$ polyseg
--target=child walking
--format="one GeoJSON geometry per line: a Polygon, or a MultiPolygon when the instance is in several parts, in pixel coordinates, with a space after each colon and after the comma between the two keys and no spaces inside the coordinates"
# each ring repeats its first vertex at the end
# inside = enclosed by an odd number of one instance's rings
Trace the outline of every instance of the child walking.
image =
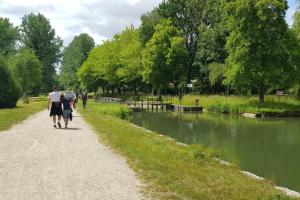
{"type": "Polygon", "coordinates": [[[65,124],[65,128],[68,128],[68,124],[70,120],[72,114],[72,110],[73,100],[69,98],[64,98],[66,97],[62,94],[60,99],[61,99],[62,104],[63,108],[63,117],[65,124]]]}

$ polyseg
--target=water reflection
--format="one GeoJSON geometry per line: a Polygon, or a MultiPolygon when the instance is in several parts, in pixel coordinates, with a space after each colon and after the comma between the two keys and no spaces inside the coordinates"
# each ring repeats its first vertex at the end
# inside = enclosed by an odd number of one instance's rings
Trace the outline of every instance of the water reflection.
{"type": "Polygon", "coordinates": [[[261,176],[274,179],[278,185],[288,187],[295,190],[300,191],[300,171],[298,170],[300,165],[300,126],[299,119],[292,118],[286,119],[270,119],[266,120],[256,119],[246,119],[242,117],[206,114],[189,114],[167,113],[155,113],[146,112],[142,113],[135,113],[132,118],[132,122],[146,128],[169,136],[187,144],[193,144],[200,143],[211,147],[215,147],[224,152],[226,159],[240,164],[241,169],[253,172],[261,176]]]}

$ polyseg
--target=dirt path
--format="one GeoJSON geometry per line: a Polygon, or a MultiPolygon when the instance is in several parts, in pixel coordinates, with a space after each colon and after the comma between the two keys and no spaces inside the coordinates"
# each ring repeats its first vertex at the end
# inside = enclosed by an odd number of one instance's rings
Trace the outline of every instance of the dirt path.
{"type": "Polygon", "coordinates": [[[15,126],[9,131],[0,132],[0,199],[3,200],[128,200],[132,200],[145,199],[139,190],[141,185],[134,173],[128,166],[125,159],[110,150],[98,142],[98,138],[81,117],[77,115],[71,125],[69,130],[60,129],[54,129],[46,111],[43,111],[31,117],[21,124],[15,126]]]}

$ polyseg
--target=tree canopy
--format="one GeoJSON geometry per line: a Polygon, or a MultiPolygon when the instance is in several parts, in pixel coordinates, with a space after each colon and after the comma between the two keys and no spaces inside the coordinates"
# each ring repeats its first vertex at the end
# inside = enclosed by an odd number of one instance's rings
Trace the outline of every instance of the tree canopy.
{"type": "Polygon", "coordinates": [[[171,21],[167,20],[163,20],[160,24],[156,26],[154,35],[151,39],[147,44],[143,52],[143,64],[144,68],[143,73],[143,77],[146,82],[151,84],[156,89],[160,90],[167,87],[171,82],[177,89],[179,82],[185,81],[186,75],[186,61],[188,52],[184,46],[184,38],[181,37],[182,33],[178,29],[172,25],[171,21]]]}
{"type": "Polygon", "coordinates": [[[227,9],[229,17],[227,24],[230,31],[230,36],[228,37],[226,46],[229,55],[226,61],[228,68],[228,73],[227,80],[237,88],[254,88],[258,91],[261,103],[264,103],[264,96],[266,89],[272,85],[278,85],[283,78],[284,73],[289,70],[291,65],[291,56],[287,46],[288,36],[288,26],[285,20],[286,11],[288,7],[286,0],[242,0],[238,1],[233,1],[227,4],[227,9]]]}
{"type": "Polygon", "coordinates": [[[75,37],[71,43],[65,48],[64,53],[61,69],[59,81],[61,85],[65,88],[71,88],[78,89],[80,85],[79,81],[77,79],[77,75],[76,75],[78,70],[86,59],[87,59],[89,52],[94,48],[95,44],[95,43],[92,37],[91,37],[87,34],[83,33],[75,37]]]}
{"type": "Polygon", "coordinates": [[[32,93],[34,91],[38,90],[41,84],[42,76],[41,72],[42,68],[41,62],[40,62],[35,54],[34,50],[26,48],[22,48],[13,58],[12,56],[10,66],[12,73],[13,77],[14,77],[23,97],[27,98],[28,94],[32,93]]]}
{"type": "Polygon", "coordinates": [[[8,18],[4,18],[0,17],[0,53],[5,54],[11,53],[15,51],[16,51],[16,44],[19,39],[19,35],[20,36],[18,28],[13,26],[12,22],[11,24],[8,18]]]}
{"type": "Polygon", "coordinates": [[[55,69],[60,60],[62,55],[61,51],[62,45],[62,40],[56,35],[55,31],[52,27],[49,20],[41,14],[36,14],[30,13],[32,14],[25,15],[22,19],[21,29],[22,31],[22,38],[23,42],[26,47],[34,49],[36,54],[38,58],[42,64],[42,86],[41,88],[43,92],[50,91],[54,83],[54,77],[56,73],[55,69]]]}

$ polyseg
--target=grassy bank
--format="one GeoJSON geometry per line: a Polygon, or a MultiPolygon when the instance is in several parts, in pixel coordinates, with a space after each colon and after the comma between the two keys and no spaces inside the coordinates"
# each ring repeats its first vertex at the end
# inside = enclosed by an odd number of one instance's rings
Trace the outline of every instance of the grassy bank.
{"type": "MultiPolygon", "coordinates": [[[[185,95],[182,100],[182,105],[194,106],[196,99],[199,99],[199,105],[204,107],[206,110],[214,112],[220,112],[239,113],[250,112],[254,113],[273,112],[299,111],[300,111],[300,100],[296,98],[292,97],[284,96],[279,98],[279,99],[275,96],[266,96],[265,102],[262,106],[258,101],[258,98],[255,96],[227,96],[229,97],[221,96],[201,96],[185,95]]],[[[173,103],[179,104],[179,98],[173,98],[173,103]]]]}
{"type": "Polygon", "coordinates": [[[268,200],[275,199],[289,199],[276,191],[273,186],[272,181],[256,181],[241,174],[238,168],[231,166],[223,166],[211,158],[218,156],[214,150],[208,149],[201,146],[184,146],[177,144],[172,140],[162,137],[155,133],[149,133],[145,130],[133,126],[127,121],[120,119],[128,109],[120,105],[98,104],[90,102],[86,111],[80,110],[80,112],[83,116],[95,129],[104,143],[118,151],[128,159],[129,163],[145,182],[146,186],[145,191],[157,199],[170,199],[174,200],[189,199],[232,199],[264,199],[268,200]]]}
{"type": "Polygon", "coordinates": [[[35,99],[31,101],[30,102],[29,104],[25,104],[20,101],[18,103],[16,108],[8,109],[0,109],[0,131],[6,130],[7,129],[11,127],[11,126],[24,120],[31,115],[44,109],[46,109],[47,104],[46,102],[46,98],[40,98],[37,100],[35,99]]]}

